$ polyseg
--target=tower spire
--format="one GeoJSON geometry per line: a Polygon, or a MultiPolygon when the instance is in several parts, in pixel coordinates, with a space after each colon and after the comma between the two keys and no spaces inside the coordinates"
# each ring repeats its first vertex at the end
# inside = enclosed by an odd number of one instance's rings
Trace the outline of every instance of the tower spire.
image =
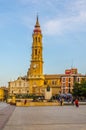
{"type": "Polygon", "coordinates": [[[34,29],[34,33],[41,33],[40,24],[39,23],[38,16],[37,14],[36,21],[35,28],[34,29]]]}
{"type": "Polygon", "coordinates": [[[35,27],[40,27],[39,20],[38,19],[38,15],[37,13],[36,23],[35,27]]]}
{"type": "Polygon", "coordinates": [[[35,26],[33,32],[32,36],[33,40],[32,44],[32,48],[31,61],[30,68],[27,73],[27,76],[29,80],[29,87],[30,85],[29,89],[29,93],[34,93],[32,94],[37,93],[35,94],[40,93],[41,93],[41,90],[40,90],[43,85],[44,87],[44,82],[43,67],[43,58],[42,54],[43,56],[42,52],[43,48],[42,50],[42,35],[39,22],[38,17],[38,16],[37,14],[35,26]]]}

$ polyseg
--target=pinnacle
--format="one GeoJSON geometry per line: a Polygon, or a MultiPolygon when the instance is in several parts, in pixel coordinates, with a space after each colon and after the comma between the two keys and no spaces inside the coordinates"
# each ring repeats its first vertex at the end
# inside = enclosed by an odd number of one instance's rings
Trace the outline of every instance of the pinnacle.
{"type": "Polygon", "coordinates": [[[35,27],[40,27],[38,18],[38,14],[37,16],[36,23],[35,27]]]}

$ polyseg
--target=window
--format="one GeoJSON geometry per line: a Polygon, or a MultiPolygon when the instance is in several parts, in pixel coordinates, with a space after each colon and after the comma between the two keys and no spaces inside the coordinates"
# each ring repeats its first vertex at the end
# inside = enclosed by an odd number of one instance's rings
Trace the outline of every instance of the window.
{"type": "Polygon", "coordinates": [[[47,85],[48,81],[44,81],[44,84],[47,85]]]}
{"type": "Polygon", "coordinates": [[[63,87],[63,93],[65,93],[65,84],[63,87]]]}
{"type": "Polygon", "coordinates": [[[65,78],[62,78],[62,81],[65,82],[65,78]]]}
{"type": "Polygon", "coordinates": [[[39,49],[39,53],[40,55],[40,51],[39,49]]]}
{"type": "Polygon", "coordinates": [[[21,80],[19,83],[19,86],[21,86],[21,80]]]}
{"type": "Polygon", "coordinates": [[[70,89],[71,85],[69,82],[69,87],[70,89]]]}
{"type": "Polygon", "coordinates": [[[52,85],[56,85],[57,82],[54,80],[52,81],[52,85]]]}
{"type": "Polygon", "coordinates": [[[78,76],[78,78],[78,83],[80,80],[78,76]]]}
{"type": "Polygon", "coordinates": [[[70,94],[70,89],[71,85],[69,82],[69,92],[70,94]]]}
{"type": "Polygon", "coordinates": [[[35,55],[37,55],[37,49],[35,49],[35,55]]]}
{"type": "Polygon", "coordinates": [[[35,39],[36,43],[37,41],[37,36],[35,39]]]}
{"type": "Polygon", "coordinates": [[[65,83],[63,83],[62,87],[63,85],[63,89],[65,87],[65,83]]]}
{"type": "Polygon", "coordinates": [[[54,81],[52,81],[52,85],[54,85],[54,81]]]}
{"type": "Polygon", "coordinates": [[[63,93],[65,94],[65,89],[63,89],[63,93]]]}
{"type": "Polygon", "coordinates": [[[69,78],[69,83],[71,80],[71,78],[69,78]]]}
{"type": "Polygon", "coordinates": [[[39,43],[40,41],[40,36],[38,39],[39,43]]]}
{"type": "Polygon", "coordinates": [[[50,90],[50,86],[48,86],[47,89],[48,93],[50,90]]]}

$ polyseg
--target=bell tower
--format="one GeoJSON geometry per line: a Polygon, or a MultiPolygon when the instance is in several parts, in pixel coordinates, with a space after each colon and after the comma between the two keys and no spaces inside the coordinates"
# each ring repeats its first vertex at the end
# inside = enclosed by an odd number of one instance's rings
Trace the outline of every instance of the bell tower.
{"type": "Polygon", "coordinates": [[[36,23],[34,27],[34,28],[32,36],[33,39],[32,44],[32,49],[31,62],[30,67],[27,73],[27,75],[29,82],[29,93],[36,93],[34,94],[38,93],[42,93],[40,91],[41,87],[43,87],[44,83],[43,68],[43,63],[42,48],[43,50],[42,45],[42,35],[39,22],[38,17],[37,15],[36,23]]]}

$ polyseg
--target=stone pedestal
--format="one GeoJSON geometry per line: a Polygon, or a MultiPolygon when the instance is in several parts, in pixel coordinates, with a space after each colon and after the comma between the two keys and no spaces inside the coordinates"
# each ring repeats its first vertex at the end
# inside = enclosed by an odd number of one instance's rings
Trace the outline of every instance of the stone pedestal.
{"type": "Polygon", "coordinates": [[[48,87],[45,89],[45,99],[47,100],[51,99],[52,95],[52,88],[48,87]]]}

